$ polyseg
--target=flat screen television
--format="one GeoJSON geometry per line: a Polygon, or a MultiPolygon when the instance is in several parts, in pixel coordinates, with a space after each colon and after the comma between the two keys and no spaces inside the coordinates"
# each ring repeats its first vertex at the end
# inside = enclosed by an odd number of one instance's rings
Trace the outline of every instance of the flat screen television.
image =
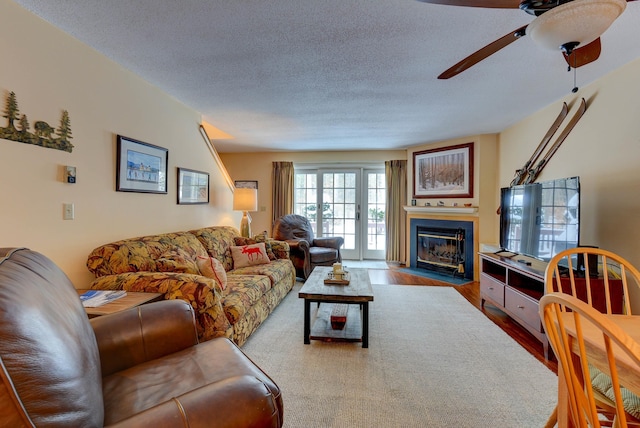
{"type": "Polygon", "coordinates": [[[504,251],[528,256],[547,261],[562,250],[579,246],[580,222],[580,188],[579,177],[571,177],[537,183],[525,184],[501,189],[500,232],[500,245],[504,251]]]}

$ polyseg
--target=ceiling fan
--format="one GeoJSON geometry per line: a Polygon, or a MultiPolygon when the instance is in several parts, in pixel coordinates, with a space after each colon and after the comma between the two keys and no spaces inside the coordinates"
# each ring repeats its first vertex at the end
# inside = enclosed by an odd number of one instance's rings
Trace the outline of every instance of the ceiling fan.
{"type": "Polygon", "coordinates": [[[570,67],[576,68],[594,61],[599,57],[601,50],[600,36],[625,9],[627,1],[636,0],[417,0],[426,3],[456,6],[492,8],[518,8],[536,17],[530,24],[522,26],[489,44],[465,58],[439,75],[437,79],[450,79],[524,36],[529,35],[539,44],[550,49],[560,50],[570,67]]]}

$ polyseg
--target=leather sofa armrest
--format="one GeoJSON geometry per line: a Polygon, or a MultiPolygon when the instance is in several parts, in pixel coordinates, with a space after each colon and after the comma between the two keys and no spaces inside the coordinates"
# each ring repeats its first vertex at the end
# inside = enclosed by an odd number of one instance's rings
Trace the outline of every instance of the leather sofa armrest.
{"type": "Polygon", "coordinates": [[[186,302],[182,300],[167,300],[144,305],[112,314],[91,319],[100,355],[102,372],[103,377],[150,360],[174,353],[195,345],[198,341],[193,308],[186,302]]]}
{"type": "Polygon", "coordinates": [[[344,241],[344,237],[323,237],[319,238],[315,238],[313,242],[313,246],[334,248],[339,250],[342,245],[343,245],[344,241]]]}
{"type": "MultiPolygon", "coordinates": [[[[115,428],[150,426],[187,426],[191,428],[240,427],[257,426],[278,428],[282,426],[282,417],[279,413],[275,399],[265,384],[253,376],[236,376],[211,384],[177,397],[172,400],[147,410],[122,421],[108,425],[115,428]]],[[[104,418],[108,423],[108,414],[104,418]]]]}
{"type": "Polygon", "coordinates": [[[309,242],[305,240],[299,239],[301,240],[289,240],[285,241],[289,244],[291,252],[292,251],[296,251],[308,253],[310,246],[309,242]]]}

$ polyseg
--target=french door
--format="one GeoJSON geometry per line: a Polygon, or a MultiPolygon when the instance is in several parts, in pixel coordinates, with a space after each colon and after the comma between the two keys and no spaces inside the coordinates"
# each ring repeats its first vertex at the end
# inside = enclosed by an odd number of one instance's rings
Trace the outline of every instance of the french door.
{"type": "Polygon", "coordinates": [[[385,208],[384,169],[340,168],[321,167],[313,169],[295,169],[294,212],[308,218],[317,237],[330,236],[342,236],[345,242],[341,252],[344,259],[385,259],[385,229],[384,224],[385,208]]]}

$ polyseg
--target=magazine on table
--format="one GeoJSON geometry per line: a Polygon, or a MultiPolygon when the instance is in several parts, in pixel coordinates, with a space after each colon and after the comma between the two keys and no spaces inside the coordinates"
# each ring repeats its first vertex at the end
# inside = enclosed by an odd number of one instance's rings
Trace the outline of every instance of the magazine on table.
{"type": "Polygon", "coordinates": [[[89,290],[79,296],[81,301],[84,307],[90,308],[102,306],[120,298],[126,296],[126,291],[122,290],[89,290]]]}

